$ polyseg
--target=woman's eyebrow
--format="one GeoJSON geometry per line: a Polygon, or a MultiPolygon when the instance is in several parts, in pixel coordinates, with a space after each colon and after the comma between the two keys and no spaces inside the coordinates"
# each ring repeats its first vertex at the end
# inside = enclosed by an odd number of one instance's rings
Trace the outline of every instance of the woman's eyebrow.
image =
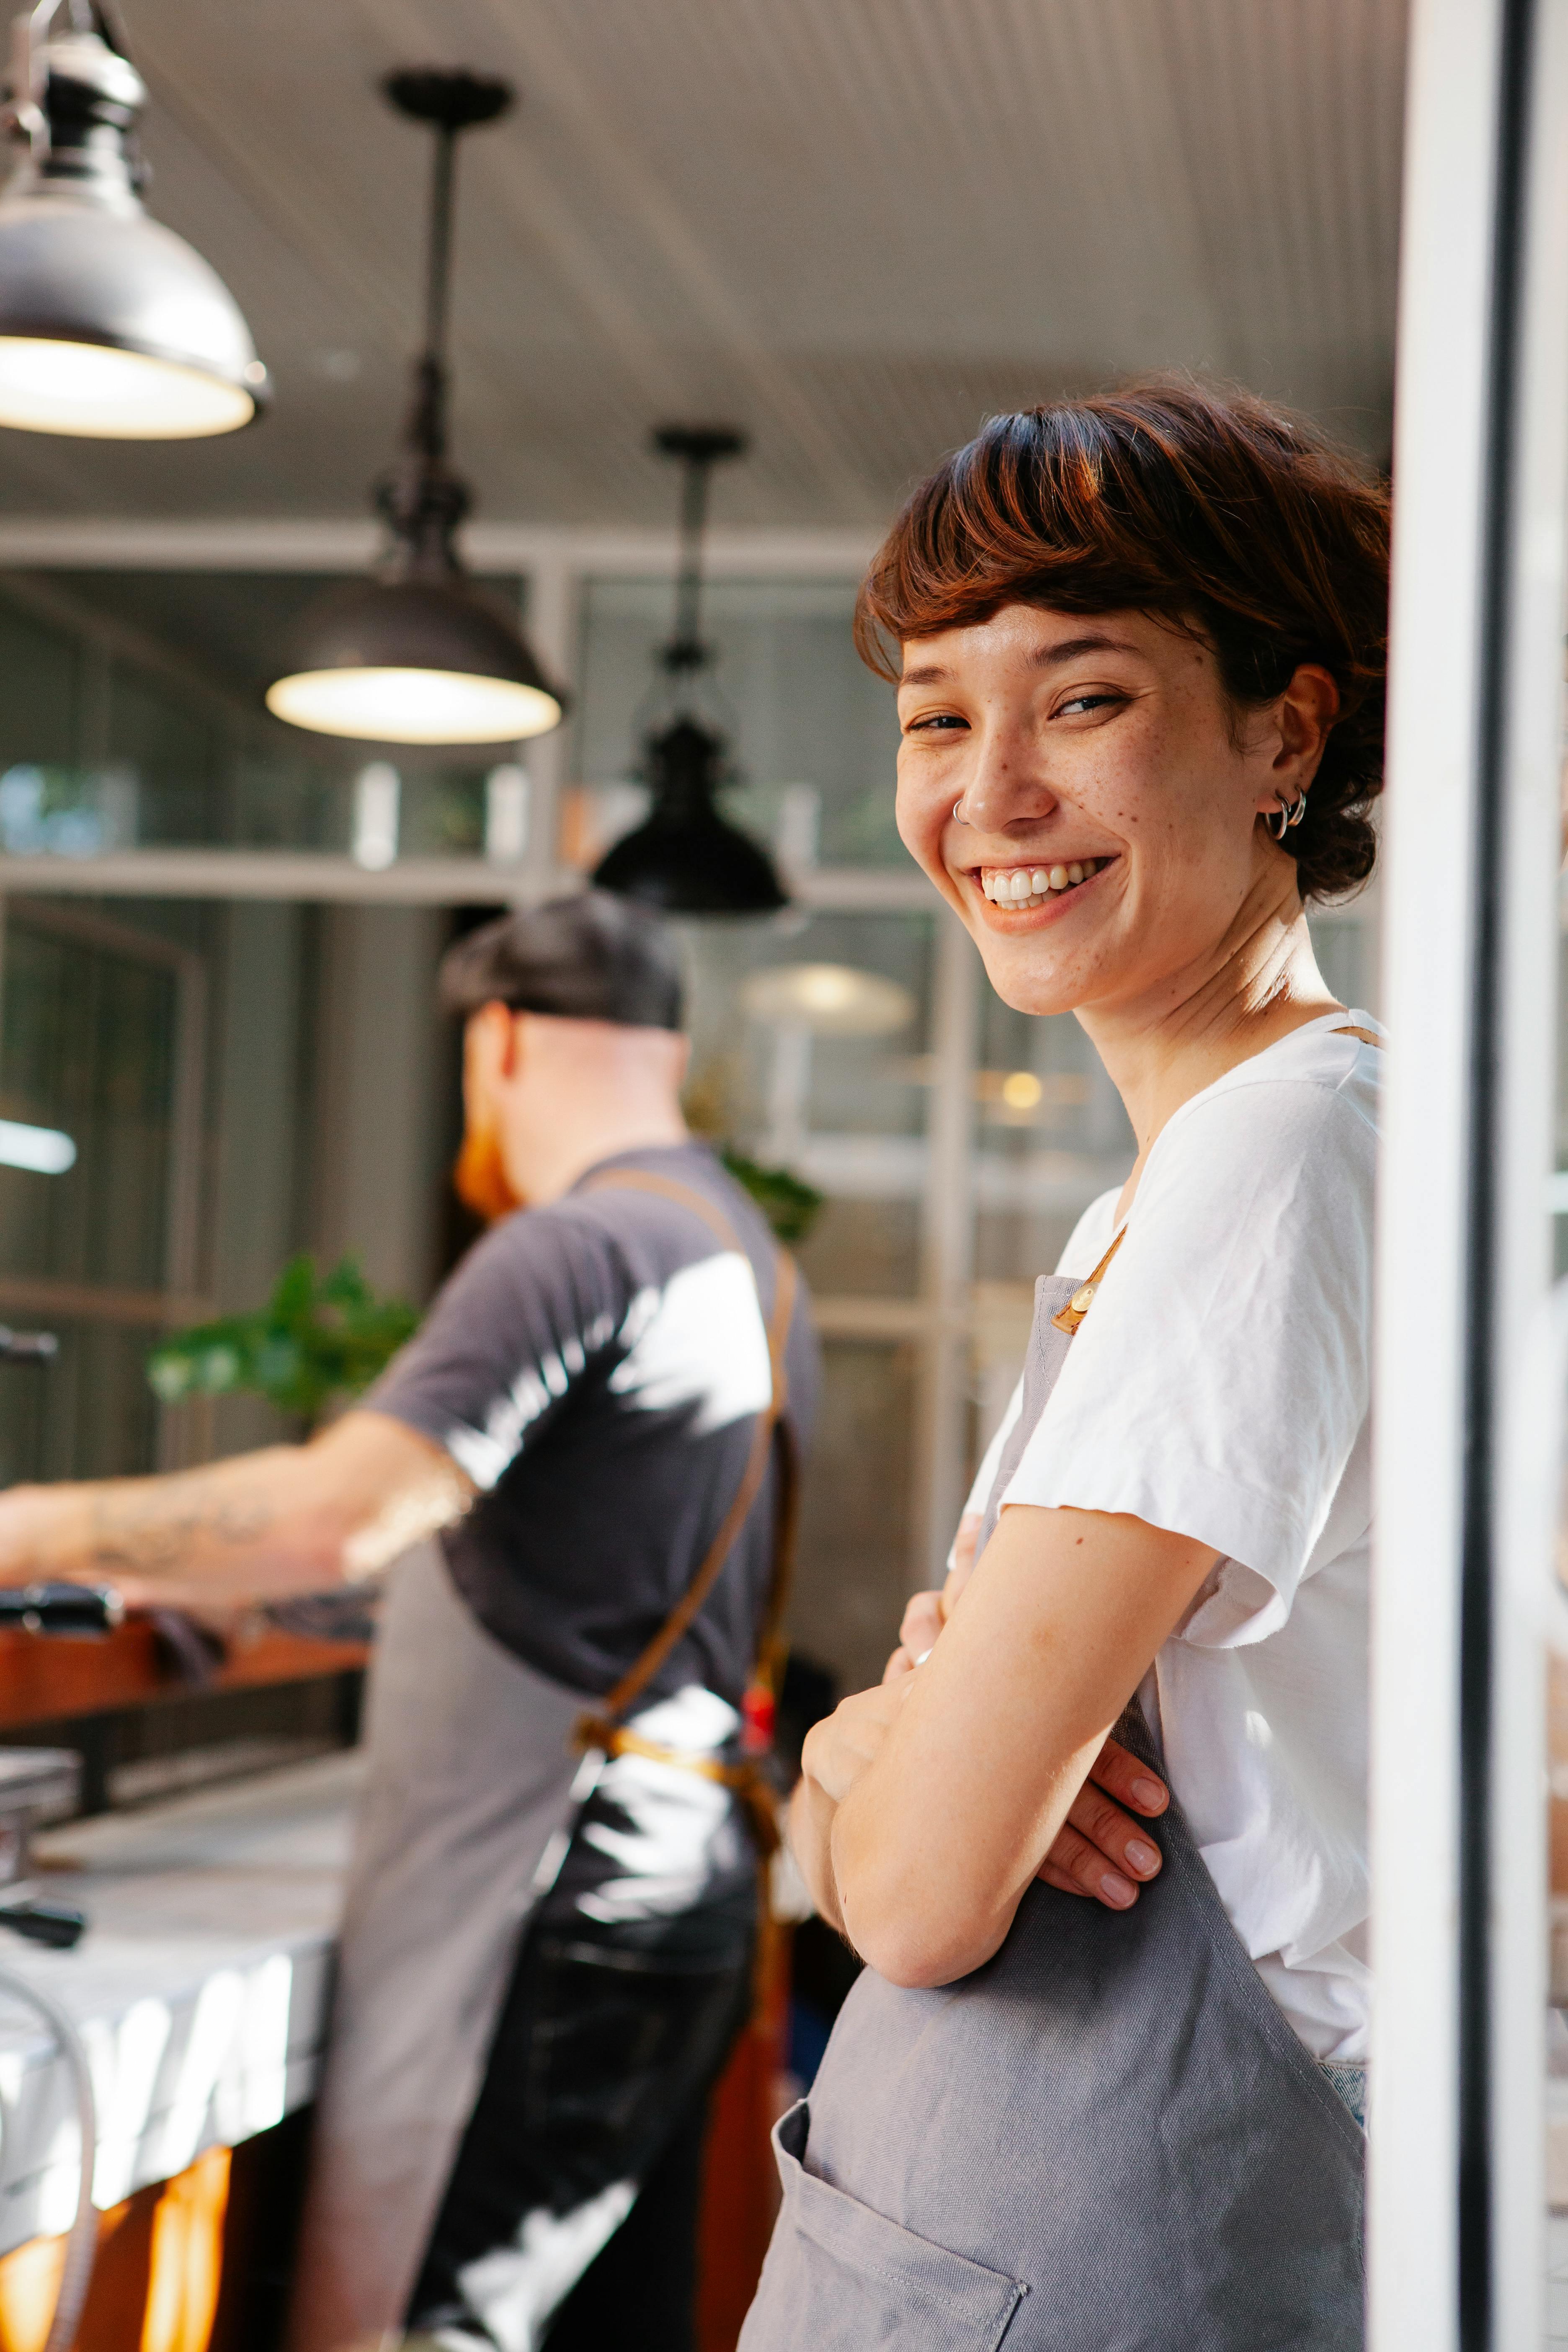
{"type": "Polygon", "coordinates": [[[1106,651],[1134,654],[1140,649],[1132,643],[1098,633],[1083,634],[1030,656],[1031,666],[1044,669],[1055,667],[1088,654],[1106,651]]]}
{"type": "MultiPolygon", "coordinates": [[[[1139,646],[1100,633],[1087,633],[1037,652],[1029,657],[1031,667],[1047,670],[1095,652],[1139,653],[1139,646]]],[[[954,673],[948,667],[932,662],[902,670],[898,682],[900,687],[921,687],[950,682],[954,673]]]]}

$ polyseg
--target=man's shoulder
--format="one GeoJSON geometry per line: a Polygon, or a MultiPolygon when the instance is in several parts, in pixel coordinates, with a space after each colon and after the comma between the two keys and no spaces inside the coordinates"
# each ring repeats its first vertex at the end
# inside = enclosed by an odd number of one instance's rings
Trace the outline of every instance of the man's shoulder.
{"type": "Polygon", "coordinates": [[[754,1202],[710,1149],[695,1144],[620,1156],[589,1171],[573,1191],[548,1206],[573,1223],[575,1230],[651,1242],[679,1263],[695,1262],[737,1242],[752,1256],[771,1251],[771,1234],[754,1202]]]}

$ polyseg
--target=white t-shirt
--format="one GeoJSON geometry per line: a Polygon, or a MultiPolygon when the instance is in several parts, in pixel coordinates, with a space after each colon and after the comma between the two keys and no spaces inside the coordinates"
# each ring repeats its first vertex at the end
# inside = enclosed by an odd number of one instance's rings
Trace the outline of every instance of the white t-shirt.
{"type": "MultiPolygon", "coordinates": [[[[1233,1924],[1284,2014],[1316,2057],[1365,2061],[1369,2004],[1367,1795],[1371,1318],[1379,1051],[1335,1030],[1378,1025],[1357,1011],[1323,1015],[1234,1069],[1177,1110],[1152,1147],[1127,1221],[1126,1237],[1072,1345],[1055,1391],[1003,1500],[1129,1514],[1211,1546],[1222,1556],[1178,1630],[1163,1647],[1141,1695],[1163,1743],[1167,1774],[1233,1924]]],[[[1112,1239],[1117,1192],[1106,1192],[1081,1217],[1057,1271],[1083,1278],[1112,1239]]],[[[1021,1384],[977,1477],[970,1508],[982,1508],[1021,1398],[1021,1384]]]]}

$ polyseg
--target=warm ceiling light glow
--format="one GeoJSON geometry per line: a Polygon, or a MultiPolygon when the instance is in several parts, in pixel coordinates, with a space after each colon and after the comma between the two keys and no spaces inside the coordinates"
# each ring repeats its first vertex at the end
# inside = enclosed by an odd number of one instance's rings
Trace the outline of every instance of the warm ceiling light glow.
{"type": "Polygon", "coordinates": [[[1034,1073],[1015,1070],[1005,1077],[1001,1089],[1001,1099],[1007,1108],[1015,1111],[1028,1111],[1037,1107],[1042,1098],[1043,1090],[1041,1081],[1034,1073]]]}
{"type": "Polygon", "coordinates": [[[0,335],[0,425],[77,436],[152,440],[204,437],[228,433],[250,423],[258,402],[249,392],[204,371],[133,352],[82,342],[0,335]]]}
{"type": "Polygon", "coordinates": [[[822,1035],[884,1035],[906,1026],[915,1013],[914,1001],[907,989],[879,974],[823,962],[768,967],[747,977],[741,992],[745,1011],[754,1019],[784,1026],[804,1027],[822,1035]]]}
{"type": "Polygon", "coordinates": [[[14,22],[4,127],[27,142],[0,196],[0,426],[79,437],[167,441],[228,434],[251,422],[268,395],[268,379],[231,293],[197,251],[144,211],[137,124],[147,89],[100,12],[75,0],[58,26],[66,0],[42,0],[14,22]]]}
{"type": "Polygon", "coordinates": [[[46,1174],[64,1173],[73,1166],[78,1156],[76,1144],[67,1133],[26,1123],[0,1120],[0,1164],[46,1174]]]}
{"type": "Polygon", "coordinates": [[[323,733],[363,740],[425,744],[511,742],[542,733],[559,724],[561,703],[542,689],[503,678],[426,668],[363,667],[299,671],[276,681],[266,693],[267,707],[280,719],[323,733]]]}

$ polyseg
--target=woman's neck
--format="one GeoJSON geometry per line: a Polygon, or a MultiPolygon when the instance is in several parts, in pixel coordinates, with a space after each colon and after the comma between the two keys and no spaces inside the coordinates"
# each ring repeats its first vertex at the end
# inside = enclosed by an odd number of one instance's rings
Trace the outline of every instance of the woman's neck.
{"type": "Polygon", "coordinates": [[[1231,930],[1202,968],[1178,976],[1157,998],[1131,1006],[1082,1008],[1078,1015],[1126,1107],[1138,1143],[1138,1157],[1119,1204],[1118,1216],[1125,1215],[1157,1135],[1184,1103],[1292,1031],[1333,1011],[1343,1010],[1319,973],[1304,915],[1292,897],[1288,906],[1244,907],[1231,930]]]}

